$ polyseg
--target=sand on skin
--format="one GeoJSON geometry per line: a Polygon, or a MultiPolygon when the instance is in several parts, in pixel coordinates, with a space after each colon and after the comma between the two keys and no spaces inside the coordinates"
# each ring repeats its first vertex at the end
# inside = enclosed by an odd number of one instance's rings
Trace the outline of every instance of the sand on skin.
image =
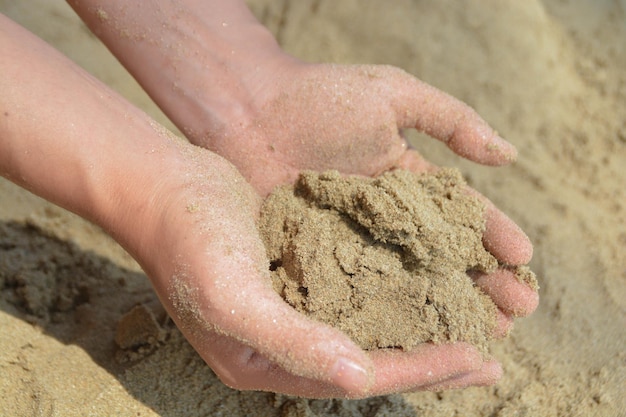
{"type": "MultiPolygon", "coordinates": [[[[626,207],[626,124],[626,53],[621,46],[626,35],[624,1],[473,1],[461,3],[449,0],[420,2],[401,0],[392,8],[375,1],[349,0],[338,2],[253,0],[254,9],[289,51],[311,61],[385,63],[399,66],[470,104],[521,151],[517,164],[497,170],[478,167],[454,157],[439,144],[418,135],[409,136],[417,147],[438,164],[459,167],[472,186],[484,193],[522,225],[536,246],[531,266],[541,279],[541,303],[535,315],[519,321],[510,338],[492,344],[491,351],[504,364],[505,377],[496,386],[441,393],[420,393],[358,401],[302,401],[268,394],[235,392],[221,385],[168,321],[161,321],[148,283],[130,258],[99,230],[5,182],[0,181],[0,222],[28,219],[46,232],[24,227],[10,229],[11,240],[24,242],[26,248],[41,242],[33,256],[43,265],[58,265],[62,258],[70,271],[85,273],[87,285],[65,304],[58,299],[64,309],[54,308],[42,319],[0,296],[0,393],[0,414],[9,415],[250,415],[250,409],[258,415],[383,416],[493,415],[503,417],[523,414],[537,416],[618,416],[626,413],[622,389],[626,372],[624,324],[626,320],[626,207]],[[148,307],[167,337],[138,361],[116,361],[115,333],[118,322],[139,303],[148,307]],[[107,274],[91,276],[89,265],[96,265],[107,274]],[[47,232],[60,237],[61,243],[48,239],[47,232]],[[67,241],[77,246],[69,250],[67,241]]],[[[127,74],[88,33],[62,1],[13,2],[0,0],[0,10],[26,25],[170,127],[127,74]]],[[[57,285],[58,294],[74,294],[73,289],[57,285]]]]}

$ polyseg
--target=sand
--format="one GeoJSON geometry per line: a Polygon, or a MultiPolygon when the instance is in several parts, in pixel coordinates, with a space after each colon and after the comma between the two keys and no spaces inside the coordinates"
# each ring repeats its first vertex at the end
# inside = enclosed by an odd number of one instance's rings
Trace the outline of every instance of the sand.
{"type": "Polygon", "coordinates": [[[444,169],[434,174],[416,174],[401,170],[389,171],[375,178],[343,177],[336,171],[302,173],[295,185],[279,187],[266,200],[261,211],[260,230],[267,249],[274,288],[292,307],[314,319],[341,329],[365,350],[396,348],[408,351],[423,343],[468,342],[485,351],[495,331],[497,306],[473,282],[467,272],[494,272],[499,262],[483,247],[482,238],[485,229],[484,204],[464,191],[465,184],[458,170],[444,169]]]}
{"type": "MultiPolygon", "coordinates": [[[[358,401],[303,401],[270,394],[236,392],[221,385],[159,309],[150,285],[136,264],[101,230],[35,197],[4,180],[0,181],[0,222],[5,236],[0,251],[21,253],[4,262],[14,278],[3,277],[0,298],[0,415],[108,416],[113,415],[169,416],[452,416],[626,416],[626,400],[623,395],[626,375],[626,93],[626,4],[623,0],[529,1],[474,0],[462,3],[449,0],[379,2],[363,0],[322,1],[251,0],[254,10],[275,33],[285,49],[306,60],[348,63],[381,63],[397,65],[470,104],[521,151],[517,163],[507,168],[482,168],[453,156],[440,144],[421,135],[408,133],[411,142],[429,159],[441,165],[458,167],[471,185],[489,197],[527,232],[536,247],[531,266],[541,282],[539,309],[529,318],[518,320],[510,337],[491,343],[490,350],[504,365],[504,378],[495,386],[440,393],[415,393],[358,401]],[[141,329],[144,337],[134,340],[122,337],[126,325],[141,329]]],[[[61,1],[16,2],[0,0],[0,10],[30,28],[167,126],[171,126],[125,72],[61,1]]]]}

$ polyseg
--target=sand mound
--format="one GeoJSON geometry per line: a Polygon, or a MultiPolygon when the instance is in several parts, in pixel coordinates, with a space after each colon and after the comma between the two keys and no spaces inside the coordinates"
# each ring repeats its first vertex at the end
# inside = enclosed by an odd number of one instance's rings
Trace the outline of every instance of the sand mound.
{"type": "Polygon", "coordinates": [[[484,249],[481,238],[484,230],[483,206],[476,198],[463,192],[464,182],[457,170],[443,170],[435,174],[420,175],[398,170],[386,173],[374,179],[358,177],[344,178],[332,171],[320,174],[310,172],[302,174],[294,187],[283,187],[273,193],[264,204],[261,217],[261,229],[272,264],[274,287],[294,308],[318,320],[338,327],[365,349],[400,347],[408,351],[423,342],[466,341],[485,348],[495,327],[496,305],[474,285],[466,271],[492,272],[497,266],[497,260],[484,249]]]}

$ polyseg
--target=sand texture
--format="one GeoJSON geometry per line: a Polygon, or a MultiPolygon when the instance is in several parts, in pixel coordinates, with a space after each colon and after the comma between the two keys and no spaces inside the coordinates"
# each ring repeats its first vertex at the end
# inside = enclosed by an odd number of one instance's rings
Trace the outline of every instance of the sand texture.
{"type": "MultiPolygon", "coordinates": [[[[490,342],[489,351],[503,363],[504,377],[496,386],[439,393],[414,393],[356,401],[310,401],[263,393],[240,393],[222,385],[165,316],[144,274],[123,250],[97,228],[0,178],[0,416],[342,416],[472,417],[555,416],[626,416],[626,147],[626,2],[622,0],[469,0],[396,0],[389,2],[370,0],[249,0],[255,12],[290,53],[312,62],[394,64],[472,105],[497,131],[520,149],[517,163],[505,168],[480,167],[455,156],[440,143],[416,133],[405,132],[413,145],[434,164],[458,168],[469,184],[487,196],[525,230],[536,247],[530,267],[540,279],[540,306],[531,317],[518,320],[509,338],[490,342]]],[[[0,11],[29,28],[170,128],[171,124],[62,0],[0,1],[0,11]]]]}
{"type": "Polygon", "coordinates": [[[261,229],[270,260],[275,290],[293,307],[313,318],[341,329],[366,350],[381,348],[399,348],[410,350],[421,343],[465,341],[485,349],[495,327],[496,305],[473,284],[466,271],[492,272],[497,266],[497,261],[482,245],[484,206],[474,197],[463,192],[464,182],[457,170],[444,170],[432,175],[397,170],[385,173],[375,179],[358,177],[342,178],[338,172],[303,173],[295,185],[279,188],[265,201],[261,216],[261,229]]]}

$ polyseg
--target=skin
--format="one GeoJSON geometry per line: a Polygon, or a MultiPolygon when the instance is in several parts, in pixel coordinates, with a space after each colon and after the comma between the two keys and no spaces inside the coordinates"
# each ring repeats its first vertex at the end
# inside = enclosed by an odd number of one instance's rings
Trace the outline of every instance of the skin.
{"type": "MultiPolygon", "coordinates": [[[[225,384],[238,389],[266,390],[309,397],[361,397],[422,389],[437,390],[495,383],[502,373],[499,363],[465,344],[425,345],[411,352],[383,351],[365,353],[338,330],[309,320],[285,304],[271,288],[267,260],[255,224],[262,198],[276,185],[292,181],[300,170],[335,168],[347,174],[374,175],[395,166],[420,171],[436,169],[406,144],[399,130],[415,127],[446,143],[454,152],[480,163],[499,166],[515,159],[515,149],[501,138],[469,107],[396,68],[381,66],[345,66],[304,63],[282,52],[268,31],[255,20],[243,2],[233,0],[134,2],[111,0],[104,5],[90,0],[69,3],[114,53],[191,142],[174,137],[139,110],[19,26],[4,17],[0,23],[0,92],[0,173],[25,188],[100,225],[131,253],[149,276],[160,299],[184,335],[225,384]]],[[[503,271],[475,279],[500,308],[498,335],[506,335],[514,315],[529,315],[537,306],[537,293],[503,271]]],[[[523,264],[529,262],[533,249],[523,232],[487,200],[485,247],[506,264],[523,264]]]]}

